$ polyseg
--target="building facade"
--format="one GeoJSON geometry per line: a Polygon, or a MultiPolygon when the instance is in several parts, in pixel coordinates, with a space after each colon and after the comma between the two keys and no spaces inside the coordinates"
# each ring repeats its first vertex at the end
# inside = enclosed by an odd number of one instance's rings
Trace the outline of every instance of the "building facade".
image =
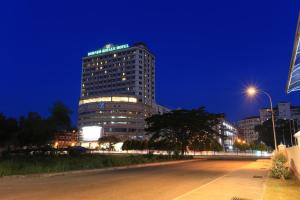
{"type": "Polygon", "coordinates": [[[96,97],[106,95],[112,96],[117,95],[132,95],[137,97],[139,102],[149,105],[155,104],[155,57],[148,49],[144,43],[137,43],[131,47],[127,44],[121,45],[106,44],[102,49],[87,53],[89,54],[83,58],[82,69],[82,75],[81,98],[86,99],[84,98],[96,97]]]}
{"type": "Polygon", "coordinates": [[[297,22],[296,32],[295,36],[293,49],[292,51],[292,55],[291,59],[290,66],[286,88],[286,92],[288,93],[300,90],[300,13],[299,11],[298,24],[297,22]]]}
{"type": "Polygon", "coordinates": [[[131,46],[127,44],[119,45],[108,44],[98,50],[90,52],[82,60],[81,98],[80,99],[78,113],[78,125],[79,131],[82,127],[91,126],[101,126],[103,131],[102,135],[114,135],[123,139],[135,137],[143,137],[144,133],[145,123],[144,119],[154,114],[167,112],[169,110],[156,104],[155,97],[155,56],[149,50],[145,44],[138,43],[131,46]]]}
{"type": "Polygon", "coordinates": [[[255,131],[255,127],[261,124],[260,117],[258,116],[254,116],[250,117],[243,119],[238,122],[238,126],[241,136],[242,134],[247,143],[250,143],[255,141],[258,140],[258,133],[259,132],[255,131]]]}
{"type": "Polygon", "coordinates": [[[222,145],[225,151],[229,151],[233,150],[233,145],[238,136],[238,132],[236,127],[231,123],[229,122],[224,118],[220,118],[219,120],[219,124],[215,127],[219,133],[220,137],[217,138],[218,142],[222,145]]]}
{"type": "Polygon", "coordinates": [[[74,146],[78,144],[79,140],[79,134],[77,130],[71,130],[73,131],[68,131],[60,132],[56,133],[54,139],[53,143],[53,147],[58,148],[66,148],[74,146]]]}
{"type": "MultiPolygon", "coordinates": [[[[299,129],[300,123],[300,106],[293,106],[288,102],[279,102],[277,106],[273,108],[274,115],[275,119],[292,120],[298,127],[299,129]]],[[[271,119],[271,113],[269,108],[263,108],[265,109],[260,109],[260,119],[261,123],[262,123],[270,119],[271,119]]]]}

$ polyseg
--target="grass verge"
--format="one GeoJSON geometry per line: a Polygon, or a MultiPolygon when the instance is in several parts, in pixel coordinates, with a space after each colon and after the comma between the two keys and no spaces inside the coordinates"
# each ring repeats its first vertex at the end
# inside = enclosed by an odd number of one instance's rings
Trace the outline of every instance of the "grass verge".
{"type": "Polygon", "coordinates": [[[290,179],[284,180],[276,179],[269,177],[266,182],[266,187],[263,200],[299,200],[300,198],[300,181],[293,177],[290,179]]]}
{"type": "Polygon", "coordinates": [[[41,173],[64,172],[74,170],[93,169],[109,167],[113,167],[129,165],[138,164],[166,161],[177,160],[190,159],[193,157],[180,157],[176,156],[156,155],[95,155],[91,155],[71,156],[27,156],[6,158],[0,159],[0,176],[21,175],[41,173]]]}

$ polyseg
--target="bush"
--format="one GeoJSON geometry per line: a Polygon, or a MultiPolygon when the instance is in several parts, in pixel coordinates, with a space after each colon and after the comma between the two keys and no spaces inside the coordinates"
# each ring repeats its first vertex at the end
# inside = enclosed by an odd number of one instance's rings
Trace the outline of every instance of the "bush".
{"type": "Polygon", "coordinates": [[[79,146],[74,146],[76,147],[70,147],[68,150],[69,155],[72,156],[79,156],[85,154],[87,151],[87,149],[83,147],[79,146]]]}
{"type": "Polygon", "coordinates": [[[286,165],[287,161],[288,161],[286,156],[285,155],[281,153],[276,153],[278,154],[275,154],[272,160],[271,176],[274,178],[278,178],[285,179],[289,178],[290,174],[289,168],[286,165]]]}
{"type": "Polygon", "coordinates": [[[11,156],[8,158],[0,158],[0,177],[4,176],[20,174],[46,173],[67,171],[74,170],[92,169],[108,167],[113,167],[146,163],[150,163],[163,161],[185,159],[193,159],[189,156],[184,156],[177,158],[173,156],[161,155],[113,155],[91,154],[86,154],[76,148],[70,148],[73,156],[69,155],[60,155],[38,156],[34,155],[28,156],[11,156]]]}

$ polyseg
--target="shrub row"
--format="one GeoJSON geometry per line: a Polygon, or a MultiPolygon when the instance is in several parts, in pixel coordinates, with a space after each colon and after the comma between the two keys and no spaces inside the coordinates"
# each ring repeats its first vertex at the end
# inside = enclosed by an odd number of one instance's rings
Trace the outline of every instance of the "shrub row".
{"type": "Polygon", "coordinates": [[[192,159],[188,156],[178,156],[156,155],[97,155],[89,155],[71,156],[20,156],[7,158],[0,160],[0,176],[16,175],[27,174],[40,173],[61,172],[73,170],[92,169],[108,167],[112,167],[128,165],[155,162],[171,160],[186,159],[192,159]]]}

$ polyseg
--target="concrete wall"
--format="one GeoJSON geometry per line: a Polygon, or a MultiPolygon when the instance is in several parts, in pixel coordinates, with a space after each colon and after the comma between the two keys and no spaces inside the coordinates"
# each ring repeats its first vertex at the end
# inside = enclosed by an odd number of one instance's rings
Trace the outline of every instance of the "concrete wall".
{"type": "Polygon", "coordinates": [[[288,154],[289,163],[291,168],[294,172],[296,176],[297,176],[299,180],[300,178],[300,147],[298,146],[292,146],[294,147],[286,148],[287,156],[288,154]]]}

